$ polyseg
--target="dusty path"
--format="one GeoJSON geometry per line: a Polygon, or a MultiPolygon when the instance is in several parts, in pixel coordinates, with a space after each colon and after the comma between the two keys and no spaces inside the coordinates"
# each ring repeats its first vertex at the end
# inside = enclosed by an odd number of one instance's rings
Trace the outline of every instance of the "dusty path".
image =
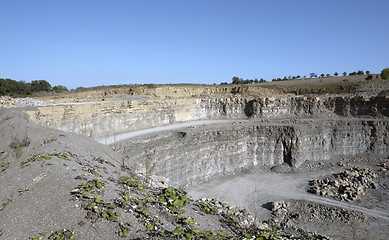
{"type": "Polygon", "coordinates": [[[260,220],[264,220],[270,218],[270,211],[262,206],[270,202],[290,199],[311,201],[317,203],[340,207],[346,209],[359,211],[367,215],[389,221],[389,212],[382,209],[369,209],[352,204],[314,195],[306,192],[306,188],[308,181],[317,178],[330,174],[343,171],[343,168],[316,171],[299,173],[289,173],[279,174],[263,170],[253,173],[213,180],[213,181],[188,188],[187,190],[192,197],[196,199],[204,197],[213,198],[228,202],[234,205],[245,208],[260,220]]]}
{"type": "Polygon", "coordinates": [[[206,125],[208,125],[216,123],[225,123],[239,121],[235,119],[236,120],[209,120],[191,121],[173,124],[151,128],[140,130],[132,131],[124,133],[108,136],[96,139],[99,142],[107,145],[115,143],[123,140],[140,136],[149,134],[153,134],[158,132],[176,130],[182,128],[193,126],[206,125]]]}

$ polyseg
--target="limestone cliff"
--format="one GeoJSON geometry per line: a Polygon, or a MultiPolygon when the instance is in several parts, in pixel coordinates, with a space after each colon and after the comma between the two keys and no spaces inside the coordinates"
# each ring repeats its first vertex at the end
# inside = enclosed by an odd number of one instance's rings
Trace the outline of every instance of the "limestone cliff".
{"type": "Polygon", "coordinates": [[[30,116],[31,120],[41,125],[46,125],[58,129],[82,134],[95,138],[130,131],[165,125],[179,122],[208,119],[236,119],[259,118],[263,119],[276,118],[312,118],[333,116],[334,117],[361,117],[365,116],[378,117],[389,117],[389,96],[372,96],[368,97],[358,96],[342,96],[334,95],[312,96],[291,96],[287,95],[257,96],[232,95],[228,96],[218,95],[210,96],[201,96],[158,99],[149,97],[126,97],[121,99],[105,101],[48,105],[25,110],[30,116]]]}
{"type": "Polygon", "coordinates": [[[345,121],[326,119],[319,120],[302,120],[290,122],[277,121],[273,122],[233,121],[229,124],[216,124],[209,128],[200,127],[160,133],[122,141],[113,145],[118,150],[122,151],[128,156],[126,164],[147,176],[156,175],[168,178],[173,185],[183,185],[205,180],[219,176],[232,174],[257,167],[272,167],[284,163],[297,168],[306,161],[323,161],[334,160],[340,157],[373,156],[387,156],[389,147],[389,125],[387,121],[377,120],[368,120],[352,119],[345,121]]]}

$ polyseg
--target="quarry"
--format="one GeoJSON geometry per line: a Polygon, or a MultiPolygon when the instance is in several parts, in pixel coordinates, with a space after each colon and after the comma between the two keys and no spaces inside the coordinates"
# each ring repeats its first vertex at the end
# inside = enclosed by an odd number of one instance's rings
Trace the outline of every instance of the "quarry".
{"type": "Polygon", "coordinates": [[[351,78],[347,81],[340,80],[339,86],[277,87],[261,84],[239,85],[134,85],[99,87],[61,94],[49,95],[20,100],[4,97],[0,101],[1,142],[0,147],[0,239],[23,239],[56,236],[66,239],[309,239],[386,239],[389,233],[389,175],[389,83],[383,80],[370,82],[351,78]],[[173,195],[178,199],[177,205],[169,205],[172,201],[162,199],[173,195]],[[109,210],[108,202],[116,212],[109,210]]]}

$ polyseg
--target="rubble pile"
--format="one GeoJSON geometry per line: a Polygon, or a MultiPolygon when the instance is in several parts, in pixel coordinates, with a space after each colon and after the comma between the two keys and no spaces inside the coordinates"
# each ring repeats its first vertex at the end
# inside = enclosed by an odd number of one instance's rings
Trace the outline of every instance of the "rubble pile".
{"type": "Polygon", "coordinates": [[[276,222],[280,222],[287,216],[288,212],[289,202],[281,201],[276,201],[271,203],[272,219],[276,222]]]}
{"type": "Polygon", "coordinates": [[[308,222],[315,222],[319,221],[330,222],[342,221],[343,222],[348,223],[352,221],[363,222],[367,222],[367,216],[361,212],[355,211],[346,210],[341,208],[324,205],[306,201],[304,200],[292,200],[288,202],[280,201],[272,203],[272,219],[277,222],[281,224],[283,227],[292,228],[292,222],[295,222],[300,219],[300,220],[308,222]]]}
{"type": "Polygon", "coordinates": [[[27,97],[28,98],[14,98],[7,96],[0,96],[0,107],[7,107],[5,108],[14,107],[35,106],[44,106],[47,104],[43,101],[39,100],[27,97]]]}
{"type": "Polygon", "coordinates": [[[15,105],[24,106],[44,106],[47,104],[43,101],[39,100],[27,97],[28,98],[15,98],[14,101],[17,104],[15,105]]]}
{"type": "Polygon", "coordinates": [[[351,169],[332,176],[324,179],[315,179],[310,182],[311,188],[310,186],[309,192],[322,196],[331,197],[337,200],[346,201],[351,201],[365,195],[365,190],[369,188],[377,189],[377,184],[375,180],[377,178],[377,174],[373,170],[369,169],[363,169],[356,167],[351,167],[351,169]]]}
{"type": "Polygon", "coordinates": [[[12,98],[7,96],[0,96],[0,107],[15,107],[15,103],[14,103],[12,98]]]}
{"type": "Polygon", "coordinates": [[[247,228],[256,223],[253,217],[248,213],[246,209],[233,206],[221,201],[214,199],[207,198],[203,198],[199,200],[199,203],[203,203],[208,205],[210,212],[214,212],[216,214],[220,214],[226,217],[229,216],[239,227],[243,228],[247,228]]]}

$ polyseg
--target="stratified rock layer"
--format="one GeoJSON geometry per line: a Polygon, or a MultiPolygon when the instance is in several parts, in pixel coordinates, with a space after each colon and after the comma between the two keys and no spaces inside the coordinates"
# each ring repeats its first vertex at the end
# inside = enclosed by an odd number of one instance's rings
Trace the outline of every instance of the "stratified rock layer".
{"type": "Polygon", "coordinates": [[[80,133],[96,139],[110,136],[114,137],[121,133],[172,124],[180,122],[202,120],[228,120],[228,121],[210,126],[202,126],[146,135],[117,142],[112,144],[114,148],[123,152],[129,157],[126,164],[149,177],[157,176],[169,179],[171,184],[184,185],[259,167],[271,167],[284,164],[297,168],[307,161],[324,161],[335,160],[340,157],[371,155],[386,157],[389,153],[388,119],[389,115],[389,98],[385,92],[371,96],[365,95],[269,95],[264,89],[249,87],[217,87],[203,86],[173,87],[167,86],[163,88],[150,86],[150,88],[138,89],[127,88],[107,91],[98,98],[98,92],[92,92],[92,98],[85,100],[88,95],[81,95],[83,102],[75,102],[65,98],[59,103],[25,109],[31,120],[39,124],[70,132],[80,133]]]}
{"type": "Polygon", "coordinates": [[[146,176],[156,175],[168,178],[173,185],[183,185],[201,181],[223,175],[233,174],[258,167],[270,167],[282,164],[287,164],[293,167],[298,167],[306,161],[324,161],[335,160],[342,157],[370,155],[380,156],[388,154],[389,142],[389,127],[388,122],[379,120],[369,120],[351,119],[346,121],[325,119],[319,120],[302,120],[290,122],[286,121],[273,123],[248,121],[244,122],[231,122],[227,127],[216,124],[206,128],[191,128],[134,138],[119,142],[114,144],[116,149],[124,152],[128,157],[127,164],[146,176]]]}
{"type": "Polygon", "coordinates": [[[262,119],[283,118],[307,118],[336,117],[359,117],[363,116],[376,117],[389,117],[389,97],[383,96],[366,97],[362,96],[338,96],[334,95],[312,96],[291,96],[283,95],[258,97],[234,95],[230,96],[211,96],[189,96],[173,98],[157,98],[128,96],[118,100],[78,103],[58,104],[38,107],[26,110],[32,121],[42,125],[66,131],[78,133],[97,138],[120,133],[153,127],[166,125],[179,122],[212,119],[237,119],[258,118],[262,119]]]}

